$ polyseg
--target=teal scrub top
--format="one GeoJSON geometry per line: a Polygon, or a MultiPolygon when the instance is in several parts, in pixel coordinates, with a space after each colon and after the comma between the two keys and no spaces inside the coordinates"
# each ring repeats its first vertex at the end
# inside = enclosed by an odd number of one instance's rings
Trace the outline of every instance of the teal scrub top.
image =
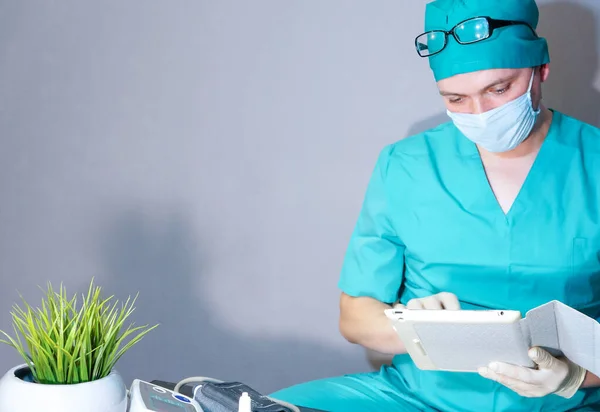
{"type": "MultiPolygon", "coordinates": [[[[600,130],[553,110],[553,119],[547,136],[517,197],[508,213],[504,213],[490,188],[477,148],[450,123],[389,145],[381,152],[369,184],[362,208],[347,251],[339,283],[341,290],[350,296],[367,296],[389,303],[423,297],[445,291],[456,294],[463,308],[519,310],[523,314],[534,307],[556,299],[600,321],[600,130]]],[[[422,371],[416,368],[408,355],[396,355],[391,376],[398,390],[430,407],[445,411],[517,411],[567,410],[586,404],[600,402],[600,391],[595,389],[581,390],[570,400],[553,395],[542,398],[523,398],[503,386],[472,373],[422,371]]]]}

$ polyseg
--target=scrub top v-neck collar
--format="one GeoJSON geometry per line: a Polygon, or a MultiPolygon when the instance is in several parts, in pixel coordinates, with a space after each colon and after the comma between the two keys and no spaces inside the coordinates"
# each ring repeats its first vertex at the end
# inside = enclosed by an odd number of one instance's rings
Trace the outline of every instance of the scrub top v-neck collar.
{"type": "Polygon", "coordinates": [[[460,141],[460,151],[465,154],[468,159],[472,161],[473,174],[478,186],[477,190],[481,197],[480,202],[483,202],[488,210],[493,210],[495,215],[506,224],[511,225],[515,218],[529,207],[532,207],[534,202],[536,202],[536,188],[543,184],[544,171],[547,171],[553,159],[553,150],[560,123],[560,114],[550,109],[553,115],[551,121],[547,134],[522,185],[509,210],[505,213],[494,193],[489,181],[479,152],[476,145],[465,137],[462,133],[458,132],[460,141]]]}

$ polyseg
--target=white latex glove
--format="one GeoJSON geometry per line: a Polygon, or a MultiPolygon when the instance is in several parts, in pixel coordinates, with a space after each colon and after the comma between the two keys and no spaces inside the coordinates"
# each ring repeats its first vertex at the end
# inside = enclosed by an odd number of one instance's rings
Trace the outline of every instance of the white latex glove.
{"type": "Polygon", "coordinates": [[[497,362],[491,363],[488,368],[480,368],[479,373],[484,377],[498,382],[524,397],[542,397],[553,393],[557,395],[568,399],[574,396],[586,377],[586,370],[566,359],[555,358],[547,351],[537,346],[529,350],[529,356],[537,365],[536,369],[529,368],[497,362]]]}
{"type": "MultiPolygon", "coordinates": [[[[460,310],[460,304],[456,295],[448,292],[443,292],[423,298],[411,299],[406,306],[407,309],[421,309],[454,310],[460,310]]],[[[393,307],[405,307],[401,304],[397,304],[393,307]]]]}

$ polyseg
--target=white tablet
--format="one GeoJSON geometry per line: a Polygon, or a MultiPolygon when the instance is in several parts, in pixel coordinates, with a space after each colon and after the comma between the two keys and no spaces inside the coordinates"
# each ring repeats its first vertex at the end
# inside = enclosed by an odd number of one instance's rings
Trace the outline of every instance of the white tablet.
{"type": "Polygon", "coordinates": [[[391,321],[393,327],[404,344],[408,353],[418,368],[425,370],[435,370],[461,372],[477,372],[478,368],[486,366],[493,361],[504,362],[527,367],[535,366],[527,354],[530,344],[522,330],[521,315],[518,311],[484,310],[431,310],[397,308],[385,310],[385,314],[391,321]]]}

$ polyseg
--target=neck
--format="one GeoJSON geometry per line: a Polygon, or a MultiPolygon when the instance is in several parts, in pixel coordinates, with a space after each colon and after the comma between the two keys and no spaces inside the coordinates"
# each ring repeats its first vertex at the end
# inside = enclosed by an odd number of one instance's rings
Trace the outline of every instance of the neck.
{"type": "Polygon", "coordinates": [[[553,115],[551,111],[545,107],[542,106],[541,112],[531,133],[521,144],[511,151],[500,153],[495,153],[489,152],[480,147],[478,148],[482,156],[488,157],[503,158],[507,159],[525,157],[537,154],[547,135],[551,124],[553,115]]]}

